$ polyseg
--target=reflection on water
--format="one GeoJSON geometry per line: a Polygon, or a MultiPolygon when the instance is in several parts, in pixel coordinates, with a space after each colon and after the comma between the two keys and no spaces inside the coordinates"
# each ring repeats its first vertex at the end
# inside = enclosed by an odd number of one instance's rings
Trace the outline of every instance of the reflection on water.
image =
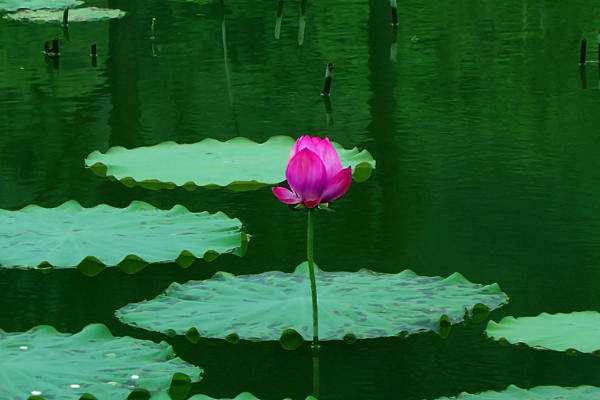
{"type": "MultiPolygon", "coordinates": [[[[599,308],[600,164],[598,72],[595,64],[578,69],[580,39],[596,37],[597,5],[579,1],[570,6],[531,2],[461,4],[418,2],[398,8],[399,27],[390,27],[390,6],[382,1],[287,2],[281,15],[278,40],[273,33],[278,3],[194,2],[190,1],[136,2],[114,0],[109,5],[129,12],[120,20],[69,25],[68,41],[60,25],[15,23],[0,19],[0,180],[0,207],[13,210],[34,203],[52,207],[74,198],[87,207],[102,203],[123,207],[135,198],[165,209],[181,203],[193,211],[223,211],[242,220],[253,238],[245,258],[223,256],[209,264],[200,262],[185,270],[175,266],[151,266],[131,277],[116,269],[88,279],[76,271],[46,275],[21,271],[0,271],[0,329],[25,330],[36,324],[50,324],[72,333],[93,322],[104,322],[114,333],[165,339],[159,335],[134,331],[115,322],[112,312],[125,304],[156,296],[172,282],[208,278],[219,269],[245,274],[273,269],[290,271],[303,260],[303,219],[279,206],[268,188],[246,193],[201,189],[152,192],[99,178],[83,167],[83,159],[94,150],[151,145],[168,140],[189,144],[210,136],[224,141],[238,134],[261,142],[273,135],[325,134],[346,147],[367,148],[377,160],[377,168],[368,182],[351,185],[347,195],[335,202],[335,211],[317,218],[315,254],[317,264],[325,270],[355,270],[364,267],[384,272],[398,272],[409,267],[419,274],[447,276],[458,270],[473,282],[498,283],[512,300],[490,318],[599,308]],[[42,53],[44,40],[59,37],[61,53],[59,65],[47,64],[42,53]],[[330,60],[336,65],[330,98],[322,98],[323,68],[330,60]],[[91,66],[90,44],[97,43],[97,64],[91,66]],[[156,18],[154,40],[149,39],[152,18],[156,18]]],[[[447,340],[430,333],[402,339],[383,339],[353,344],[324,343],[321,348],[321,391],[324,398],[416,399],[517,386],[600,384],[591,358],[503,347],[484,338],[484,325],[454,326],[447,340]]],[[[233,397],[245,390],[266,398],[304,398],[311,390],[311,356],[308,344],[296,352],[284,352],[274,343],[232,345],[206,339],[195,346],[173,338],[177,352],[206,369],[207,375],[193,390],[214,396],[233,397]]]]}

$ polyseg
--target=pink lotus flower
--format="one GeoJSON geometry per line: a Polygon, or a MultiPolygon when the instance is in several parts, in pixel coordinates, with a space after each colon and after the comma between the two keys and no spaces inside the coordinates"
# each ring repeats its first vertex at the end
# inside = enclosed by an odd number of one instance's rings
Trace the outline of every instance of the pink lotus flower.
{"type": "Polygon", "coordinates": [[[347,190],[351,182],[352,175],[350,167],[343,169],[340,158],[336,151],[327,138],[321,139],[317,137],[303,136],[297,140],[290,153],[286,170],[286,178],[291,191],[283,187],[276,187],[272,189],[275,196],[281,201],[287,204],[303,204],[310,209],[321,203],[327,203],[341,197],[347,190]]]}

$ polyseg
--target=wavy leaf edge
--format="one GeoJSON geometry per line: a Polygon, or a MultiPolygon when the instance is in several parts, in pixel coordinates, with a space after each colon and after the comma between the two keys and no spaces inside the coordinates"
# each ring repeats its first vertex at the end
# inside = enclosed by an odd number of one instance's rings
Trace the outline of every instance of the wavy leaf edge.
{"type": "MultiPolygon", "coordinates": [[[[492,305],[492,309],[479,302],[465,308],[462,318],[451,318],[443,312],[437,317],[439,325],[436,332],[443,338],[449,335],[451,325],[472,321],[477,324],[486,318],[490,311],[506,304],[510,298],[502,292],[498,284],[494,283],[486,285],[472,283],[459,273],[455,273],[437,282],[438,285],[452,285],[456,284],[478,286],[479,290],[498,295],[502,295],[504,300],[497,305],[492,305]],[[485,314],[482,318],[479,313],[485,314]]],[[[217,337],[234,344],[244,341],[248,342],[271,341],[278,340],[285,349],[294,350],[300,347],[304,340],[308,340],[302,333],[291,327],[284,326],[277,338],[267,340],[259,337],[240,337],[236,331],[223,332],[223,337],[217,337]]],[[[347,331],[337,339],[351,345],[358,340],[366,340],[378,338],[405,338],[412,334],[428,332],[433,330],[424,328],[411,332],[402,330],[392,334],[376,337],[363,337],[355,332],[347,331]]],[[[378,275],[391,275],[401,277],[420,277],[413,270],[407,269],[395,274],[382,273],[366,268],[361,268],[354,272],[342,271],[327,272],[322,270],[315,265],[315,275],[330,273],[378,275]]],[[[192,343],[197,343],[202,339],[210,339],[215,337],[201,335],[197,326],[189,326],[182,333],[171,328],[158,331],[168,336],[183,335],[192,343]]],[[[229,272],[223,271],[217,271],[212,277],[205,280],[232,282],[246,276],[242,275],[237,276],[229,272]]],[[[158,297],[168,297],[173,293],[177,294],[180,288],[186,284],[173,283],[158,297]]],[[[130,320],[125,323],[126,319],[120,310],[116,310],[116,316],[122,322],[139,329],[148,329],[130,320]]],[[[297,266],[293,273],[304,274],[307,270],[307,263],[305,262],[297,266]]],[[[280,271],[269,271],[265,273],[290,274],[280,271]]],[[[142,300],[139,304],[146,304],[153,300],[142,300]]],[[[323,339],[323,341],[331,341],[336,339],[323,339]]],[[[428,278],[442,278],[436,276],[428,278]]],[[[254,276],[263,274],[247,275],[254,276]]]]}
{"type": "Polygon", "coordinates": [[[226,213],[219,211],[212,213],[205,211],[194,213],[188,210],[185,206],[177,204],[167,210],[161,209],[143,201],[134,200],[127,206],[123,208],[114,207],[104,203],[89,207],[84,207],[76,200],[69,200],[55,207],[43,207],[36,204],[30,204],[12,212],[26,211],[31,209],[44,210],[74,210],[78,211],[102,208],[111,208],[121,211],[132,209],[136,210],[159,211],[178,214],[188,213],[198,215],[204,215],[217,217],[221,216],[239,225],[240,240],[241,246],[237,248],[221,253],[208,249],[202,255],[188,249],[183,249],[173,255],[177,255],[172,260],[148,261],[134,254],[127,254],[116,264],[107,265],[94,256],[89,255],[80,259],[76,265],[64,267],[57,267],[46,261],[35,265],[22,264],[18,265],[0,265],[0,269],[37,270],[44,273],[48,273],[55,270],[76,269],[87,276],[94,276],[107,268],[117,267],[128,274],[136,273],[151,264],[162,264],[175,263],[184,268],[189,267],[196,260],[202,259],[208,262],[216,259],[220,255],[231,254],[241,257],[245,255],[251,236],[243,231],[241,221],[236,218],[230,218],[226,213]]]}
{"type": "MultiPolygon", "coordinates": [[[[289,136],[277,135],[269,138],[264,142],[260,143],[244,137],[238,137],[223,141],[211,138],[207,138],[195,143],[180,143],[173,141],[167,141],[152,145],[133,148],[128,148],[121,146],[115,146],[108,149],[105,153],[95,150],[86,157],[85,162],[86,167],[100,177],[105,177],[113,181],[118,181],[128,187],[139,186],[143,188],[152,190],[169,189],[180,187],[191,191],[201,187],[209,189],[226,188],[235,191],[253,190],[274,185],[280,182],[260,182],[253,179],[249,180],[232,180],[225,184],[197,184],[192,181],[178,183],[171,181],[163,181],[156,179],[137,180],[129,175],[118,177],[109,172],[109,166],[101,161],[94,161],[94,159],[139,149],[143,151],[148,149],[173,146],[180,146],[185,147],[198,145],[202,143],[208,143],[221,145],[234,142],[247,142],[258,145],[264,145],[271,142],[282,141],[287,141],[291,150],[296,139],[289,136]]],[[[360,183],[367,180],[376,166],[376,161],[366,149],[360,150],[356,147],[345,149],[337,142],[331,142],[338,151],[343,150],[347,156],[354,157],[358,156],[369,157],[369,161],[360,162],[352,167],[353,179],[360,183]]]]}

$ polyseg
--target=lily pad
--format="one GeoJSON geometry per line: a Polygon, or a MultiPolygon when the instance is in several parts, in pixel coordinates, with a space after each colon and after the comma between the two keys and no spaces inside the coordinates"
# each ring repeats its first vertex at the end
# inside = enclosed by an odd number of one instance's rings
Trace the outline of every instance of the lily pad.
{"type": "Polygon", "coordinates": [[[106,266],[118,266],[128,273],[136,272],[149,263],[169,262],[174,261],[186,268],[198,257],[209,261],[224,253],[232,253],[242,256],[245,250],[248,238],[241,230],[241,222],[237,219],[229,219],[222,211],[212,215],[207,212],[193,213],[178,205],[167,211],[158,209],[146,203],[135,201],[123,209],[102,205],[87,209],[75,201],[71,200],[55,208],[43,208],[33,204],[17,211],[0,210],[0,266],[8,268],[35,268],[46,270],[53,268],[78,268],[86,275],[95,275],[106,266]]]}
{"type": "Polygon", "coordinates": [[[550,314],[544,313],[534,317],[505,317],[498,323],[490,321],[485,332],[489,337],[502,343],[523,344],[534,348],[566,352],[570,354],[585,353],[590,353],[600,356],[600,313],[593,311],[585,311],[566,314],[550,314]]]}
{"type": "MultiPolygon", "coordinates": [[[[113,147],[104,154],[97,151],[90,154],[84,162],[97,174],[119,181],[128,186],[138,185],[151,189],[173,188],[177,186],[193,189],[200,186],[207,187],[228,187],[235,190],[249,190],[264,186],[277,184],[285,180],[285,171],[289,153],[295,141],[292,137],[276,136],[261,144],[241,137],[222,142],[210,138],[194,144],[179,144],[172,142],[165,142],[154,146],[131,149],[120,147],[113,147]]],[[[375,166],[375,162],[369,153],[365,150],[359,152],[356,148],[346,150],[334,143],[344,167],[352,166],[354,180],[365,181],[375,166]]]]}
{"type": "MultiPolygon", "coordinates": [[[[232,399],[224,399],[222,398],[218,399],[206,396],[207,395],[197,395],[193,396],[187,400],[260,400],[260,399],[247,392],[244,392],[232,399]]],[[[316,400],[318,399],[312,396],[308,396],[305,400],[316,400]]],[[[284,399],[282,400],[292,400],[288,398],[284,399]]]]}
{"type": "Polygon", "coordinates": [[[81,5],[85,2],[78,0],[0,0],[0,10],[11,11],[16,11],[20,9],[27,9],[31,10],[44,9],[58,9],[73,8],[81,5]]]}
{"type": "MultiPolygon", "coordinates": [[[[62,23],[63,13],[63,9],[52,9],[45,8],[41,9],[21,9],[16,12],[6,14],[2,17],[8,20],[39,22],[51,22],[62,23]]],[[[89,7],[85,8],[78,8],[70,9],[68,19],[69,23],[74,22],[86,22],[117,18],[121,18],[125,15],[124,11],[117,9],[110,9],[94,7],[89,7]]]]}
{"type": "MultiPolygon", "coordinates": [[[[189,391],[191,382],[200,380],[201,369],[175,357],[172,347],[164,342],[158,343],[126,337],[114,337],[104,325],[92,323],[76,334],[61,333],[49,326],[39,326],[23,333],[6,333],[0,329],[0,398],[7,400],[21,400],[27,398],[43,400],[77,398],[88,394],[87,399],[127,398],[131,393],[148,393],[147,399],[153,393],[169,390],[184,383],[189,391]]],[[[178,390],[184,396],[188,393],[184,390],[178,390]]]]}
{"type": "Polygon", "coordinates": [[[553,400],[557,399],[572,400],[586,400],[600,398],[600,388],[591,386],[568,387],[550,386],[539,386],[528,390],[517,387],[511,384],[507,389],[501,392],[492,391],[488,391],[475,394],[462,393],[454,397],[442,397],[435,400],[449,400],[453,399],[460,400],[553,400]]]}
{"type": "MultiPolygon", "coordinates": [[[[165,293],[152,300],[129,304],[117,311],[117,317],[125,323],[145,329],[172,334],[184,335],[193,343],[201,337],[226,339],[235,342],[240,339],[258,341],[276,340],[287,337],[294,331],[305,340],[312,339],[312,313],[310,289],[306,263],[302,263],[293,273],[271,271],[255,275],[236,276],[220,271],[210,279],[202,281],[190,281],[184,284],[173,283],[165,293]]],[[[460,322],[472,314],[495,309],[506,303],[508,298],[496,284],[486,286],[472,283],[457,273],[447,278],[418,276],[409,270],[396,274],[378,273],[363,269],[357,272],[326,272],[316,269],[319,304],[319,337],[323,340],[343,340],[350,342],[360,339],[387,337],[439,330],[442,324],[460,322]]]]}

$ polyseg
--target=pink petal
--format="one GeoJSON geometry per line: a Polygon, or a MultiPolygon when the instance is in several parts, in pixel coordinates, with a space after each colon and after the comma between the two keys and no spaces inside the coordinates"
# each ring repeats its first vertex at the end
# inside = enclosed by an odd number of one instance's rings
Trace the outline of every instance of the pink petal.
{"type": "Polygon", "coordinates": [[[328,138],[322,139],[316,136],[314,138],[307,135],[299,138],[294,145],[289,155],[288,161],[299,152],[305,148],[311,150],[321,158],[326,168],[328,180],[342,169],[342,164],[339,156],[328,138]]]}
{"type": "Polygon", "coordinates": [[[281,201],[287,204],[296,204],[300,203],[300,200],[297,195],[286,188],[282,187],[274,187],[273,189],[272,187],[273,194],[281,201]]]}
{"type": "Polygon", "coordinates": [[[317,154],[319,155],[323,162],[327,171],[327,176],[329,180],[342,169],[342,164],[340,158],[338,154],[327,137],[323,140],[319,140],[318,147],[317,145],[318,150],[317,154]]]}
{"type": "Polygon", "coordinates": [[[341,170],[328,181],[325,186],[321,198],[321,202],[326,203],[334,200],[342,196],[348,189],[350,185],[352,176],[351,167],[341,170]]]}
{"type": "Polygon", "coordinates": [[[317,153],[317,149],[316,148],[313,144],[312,138],[310,136],[306,135],[299,138],[295,143],[289,155],[288,161],[300,151],[305,148],[308,148],[314,152],[317,153]]]}
{"type": "Polygon", "coordinates": [[[319,156],[310,150],[306,148],[299,151],[289,162],[286,171],[286,177],[289,185],[293,192],[300,198],[300,202],[304,203],[307,202],[320,201],[322,191],[327,179],[327,175],[325,167],[319,156]]]}

